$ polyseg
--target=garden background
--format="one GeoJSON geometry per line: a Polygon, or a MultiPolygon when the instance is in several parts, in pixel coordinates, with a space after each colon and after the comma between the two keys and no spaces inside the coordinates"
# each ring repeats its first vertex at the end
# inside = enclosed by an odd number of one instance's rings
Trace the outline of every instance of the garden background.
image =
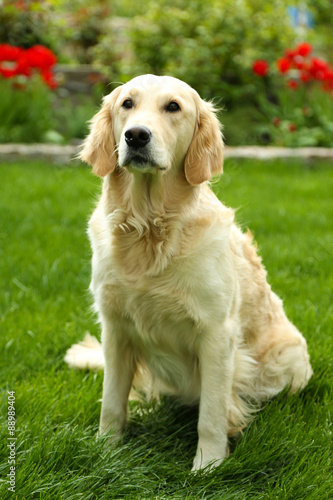
{"type": "Polygon", "coordinates": [[[171,0],[147,1],[144,6],[131,0],[53,0],[47,1],[2,1],[0,12],[0,142],[53,142],[61,144],[84,137],[87,131],[86,123],[100,101],[101,94],[109,92],[116,85],[142,73],[169,74],[184,80],[195,88],[203,98],[214,99],[221,109],[221,118],[225,126],[226,145],[328,146],[333,146],[333,68],[332,31],[333,8],[331,0],[310,0],[293,6],[284,0],[265,1],[261,0],[171,0]],[[76,67],[76,82],[73,71],[76,67]]]}
{"type": "MultiPolygon", "coordinates": [[[[92,176],[88,168],[70,161],[60,165],[44,160],[11,162],[3,156],[0,163],[0,384],[1,389],[0,497],[23,499],[153,499],[285,499],[320,500],[333,498],[332,456],[333,302],[332,258],[333,254],[333,161],[308,158],[301,160],[282,159],[266,161],[226,158],[224,176],[212,186],[221,201],[236,208],[238,224],[254,233],[273,288],[283,299],[289,317],[307,337],[314,375],[305,391],[289,399],[285,393],[266,405],[240,438],[231,442],[231,456],[211,474],[189,474],[196,443],[196,410],[181,407],[167,398],[158,404],[144,401],[130,403],[130,423],[123,441],[113,448],[96,439],[101,397],[102,374],[69,370],[62,360],[68,347],[82,338],[85,332],[100,336],[95,316],[89,310],[90,248],[85,234],[86,222],[100,190],[100,180],[92,176]],[[8,406],[8,391],[15,391],[15,491],[9,491],[8,406]]],[[[279,0],[149,0],[143,5],[132,0],[93,0],[5,1],[0,1],[0,141],[3,145],[20,143],[40,145],[77,146],[87,132],[87,122],[100,106],[101,97],[118,85],[141,73],[171,74],[188,82],[206,99],[213,99],[219,108],[227,146],[268,146],[324,148],[331,155],[333,146],[333,6],[330,0],[285,1],[279,0]]]]}

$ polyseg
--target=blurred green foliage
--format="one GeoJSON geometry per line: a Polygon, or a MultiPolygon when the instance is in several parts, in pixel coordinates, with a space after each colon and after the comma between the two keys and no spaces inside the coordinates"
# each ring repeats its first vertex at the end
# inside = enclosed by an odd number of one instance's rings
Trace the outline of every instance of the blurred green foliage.
{"type": "Polygon", "coordinates": [[[56,35],[52,29],[52,24],[51,17],[57,2],[56,0],[42,1],[26,0],[12,1],[4,0],[3,4],[0,8],[0,43],[6,43],[24,48],[28,48],[36,44],[40,44],[54,49],[57,45],[56,35]]]}
{"type": "MultiPolygon", "coordinates": [[[[169,74],[184,80],[192,86],[206,99],[215,99],[222,110],[221,120],[225,125],[226,144],[283,143],[292,140],[297,145],[308,143],[325,144],[329,135],[332,121],[327,96],[314,96],[310,116],[300,112],[305,106],[293,106],[293,95],[281,116],[282,125],[278,130],[271,122],[279,98],[270,81],[258,82],[251,69],[253,61],[261,58],[273,63],[290,46],[305,39],[312,43],[317,54],[332,62],[331,37],[333,26],[333,4],[331,0],[304,0],[303,4],[313,13],[315,29],[294,31],[286,7],[297,2],[282,0],[188,0],[147,0],[144,4],[127,0],[4,0],[0,9],[0,43],[8,43],[26,48],[36,44],[46,45],[57,54],[60,63],[90,63],[99,68],[116,85],[142,73],[169,74]],[[260,113],[262,98],[267,100],[266,114],[260,113]],[[297,132],[290,134],[289,123],[297,124],[297,132]]],[[[96,95],[88,102],[83,95],[77,100],[57,98],[52,110],[41,92],[39,102],[36,91],[31,102],[35,103],[36,114],[29,112],[34,121],[40,109],[44,122],[51,112],[53,122],[44,123],[44,130],[60,130],[63,140],[84,136],[87,129],[84,122],[93,115],[96,104],[96,95]]],[[[35,123],[31,126],[26,122],[27,131],[16,128],[6,133],[7,140],[17,140],[20,136],[32,140],[35,123]]],[[[2,123],[8,123],[2,118],[5,111],[13,116],[4,99],[0,111],[2,123]]],[[[11,101],[13,107],[23,105],[22,91],[16,91],[21,95],[11,101]]],[[[36,135],[45,141],[45,135],[42,130],[36,135]]],[[[2,125],[2,142],[6,134],[2,125]]]]}
{"type": "Polygon", "coordinates": [[[38,75],[34,75],[30,80],[17,81],[13,82],[9,80],[0,79],[0,143],[27,143],[42,142],[63,144],[72,140],[84,138],[88,132],[88,122],[98,109],[98,98],[94,95],[62,96],[52,91],[43,83],[38,75]]]}
{"type": "Polygon", "coordinates": [[[184,80],[192,86],[205,98],[220,97],[230,105],[255,94],[255,84],[251,69],[253,60],[261,57],[274,58],[293,40],[294,33],[288,21],[284,0],[273,0],[269,3],[258,0],[225,0],[223,3],[217,0],[163,0],[148,4],[145,15],[135,17],[129,27],[130,41],[125,49],[126,57],[121,57],[120,48],[114,45],[114,33],[106,34],[100,41],[101,46],[97,47],[95,60],[107,71],[111,79],[116,80],[128,79],[140,73],[169,74],[184,80]]]}
{"type": "Polygon", "coordinates": [[[113,13],[112,2],[105,0],[58,0],[58,6],[53,17],[53,21],[56,26],[58,31],[62,38],[62,42],[60,41],[59,46],[62,46],[63,56],[65,60],[77,62],[81,64],[93,63],[90,49],[98,43],[100,38],[107,30],[107,21],[112,17],[113,13]]]}
{"type": "MultiPolygon", "coordinates": [[[[147,0],[144,4],[130,0],[2,0],[0,11],[0,42],[27,47],[39,43],[54,49],[61,61],[91,62],[91,48],[101,44],[104,51],[104,58],[98,53],[98,60],[112,67],[116,53],[114,75],[128,74],[128,67],[136,69],[136,73],[146,68],[159,72],[164,71],[177,73],[180,77],[189,74],[191,81],[198,78],[200,87],[207,87],[208,83],[202,83],[207,74],[211,75],[213,87],[216,79],[216,65],[228,63],[227,79],[236,76],[242,83],[245,75],[239,75],[240,67],[248,68],[253,58],[275,56],[277,50],[298,36],[291,28],[286,9],[290,5],[299,3],[285,0],[223,0],[147,0]],[[113,27],[120,17],[130,21],[126,35],[130,38],[134,61],[130,60],[128,50],[120,54],[114,50],[118,33],[113,27]],[[120,57],[123,61],[117,68],[120,57]],[[211,72],[206,70],[211,63],[211,72]],[[109,50],[105,51],[108,42],[109,50]]],[[[331,45],[331,36],[333,25],[333,4],[331,0],[305,0],[301,3],[312,12],[316,29],[307,31],[306,36],[320,49],[327,50],[331,45]]]]}
{"type": "Polygon", "coordinates": [[[0,10],[0,43],[5,43],[26,48],[30,47],[36,44],[41,44],[53,49],[62,62],[91,63],[89,48],[98,43],[100,37],[106,30],[106,22],[113,15],[112,4],[109,0],[5,0],[0,10]]]}
{"type": "Polygon", "coordinates": [[[269,141],[278,146],[291,147],[333,147],[333,96],[328,92],[324,92],[319,86],[305,87],[301,87],[296,90],[291,89],[286,86],[281,86],[276,92],[277,103],[270,102],[263,93],[258,95],[258,100],[262,115],[261,124],[254,128],[256,129],[259,137],[267,137],[269,141]]]}
{"type": "Polygon", "coordinates": [[[318,51],[322,53],[328,61],[333,62],[332,38],[333,28],[333,4],[332,0],[307,0],[306,4],[310,10],[314,18],[314,29],[309,31],[308,38],[314,45],[318,51]]]}
{"type": "Polygon", "coordinates": [[[35,76],[22,84],[18,83],[12,84],[10,80],[0,79],[0,92],[1,96],[0,103],[0,143],[11,142],[43,142],[46,134],[52,127],[51,98],[51,92],[40,79],[38,75],[35,76]]]}

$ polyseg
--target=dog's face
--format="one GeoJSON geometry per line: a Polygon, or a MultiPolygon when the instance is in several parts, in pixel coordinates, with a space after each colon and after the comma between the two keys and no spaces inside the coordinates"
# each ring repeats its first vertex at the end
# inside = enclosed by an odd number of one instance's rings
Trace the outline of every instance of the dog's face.
{"type": "Polygon", "coordinates": [[[188,149],[193,137],[196,123],[196,112],[195,95],[193,91],[177,80],[170,78],[158,78],[150,76],[137,78],[122,87],[114,104],[114,133],[115,141],[118,147],[118,162],[120,167],[127,167],[131,170],[137,170],[145,172],[167,171],[172,168],[179,168],[183,164],[188,149]]]}
{"type": "Polygon", "coordinates": [[[151,75],[143,75],[116,89],[104,99],[103,107],[92,121],[91,133],[86,140],[80,157],[88,163],[92,164],[97,175],[103,176],[113,171],[116,167],[125,168],[132,172],[162,175],[170,171],[184,171],[186,178],[190,184],[195,185],[209,179],[215,174],[221,172],[223,163],[222,154],[222,141],[219,123],[210,104],[203,101],[193,89],[183,82],[171,77],[159,77],[151,75]]]}

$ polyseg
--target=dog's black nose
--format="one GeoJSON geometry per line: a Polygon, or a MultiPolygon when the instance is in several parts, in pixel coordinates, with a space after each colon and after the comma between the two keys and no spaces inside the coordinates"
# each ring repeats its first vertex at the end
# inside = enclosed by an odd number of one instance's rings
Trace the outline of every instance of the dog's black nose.
{"type": "Polygon", "coordinates": [[[126,131],[125,134],[125,140],[127,144],[131,147],[136,149],[141,148],[147,145],[150,140],[151,136],[151,133],[148,128],[147,128],[143,126],[134,126],[126,131]]]}

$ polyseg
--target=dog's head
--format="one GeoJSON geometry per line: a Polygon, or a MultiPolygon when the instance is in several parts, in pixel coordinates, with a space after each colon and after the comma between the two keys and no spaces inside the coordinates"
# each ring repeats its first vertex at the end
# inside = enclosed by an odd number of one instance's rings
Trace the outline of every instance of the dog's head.
{"type": "Polygon", "coordinates": [[[145,75],[135,78],[124,85],[117,88],[104,99],[102,108],[92,120],[90,133],[84,143],[79,158],[93,166],[93,172],[100,176],[105,176],[117,167],[124,167],[133,172],[161,174],[176,169],[183,169],[187,180],[192,185],[197,185],[222,172],[223,159],[222,154],[223,144],[220,126],[212,105],[202,100],[192,88],[176,78],[145,75]]]}

